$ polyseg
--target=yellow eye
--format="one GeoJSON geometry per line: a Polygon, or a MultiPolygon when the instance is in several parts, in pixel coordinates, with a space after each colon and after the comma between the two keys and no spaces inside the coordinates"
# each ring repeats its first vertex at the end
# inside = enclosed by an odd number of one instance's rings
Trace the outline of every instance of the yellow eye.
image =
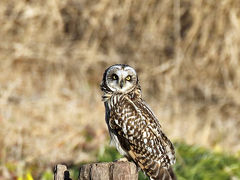
{"type": "Polygon", "coordinates": [[[115,74],[113,74],[112,77],[113,80],[117,80],[118,78],[119,77],[115,74]]]}
{"type": "Polygon", "coordinates": [[[127,76],[125,79],[128,81],[130,81],[131,80],[131,76],[127,76]]]}

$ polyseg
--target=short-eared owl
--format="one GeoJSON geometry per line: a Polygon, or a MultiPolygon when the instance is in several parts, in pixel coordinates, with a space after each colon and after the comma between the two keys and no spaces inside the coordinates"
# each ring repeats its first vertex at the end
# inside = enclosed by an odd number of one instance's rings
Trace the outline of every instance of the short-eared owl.
{"type": "Polygon", "coordinates": [[[144,172],[147,175],[153,180],[168,179],[176,179],[171,167],[175,162],[175,155],[174,148],[172,144],[162,131],[159,122],[151,110],[141,97],[141,90],[136,71],[130,66],[122,64],[115,64],[117,65],[110,66],[104,73],[101,85],[101,89],[104,93],[102,97],[104,102],[106,113],[106,121],[111,138],[111,141],[116,147],[119,152],[130,160],[133,160],[144,172]]]}

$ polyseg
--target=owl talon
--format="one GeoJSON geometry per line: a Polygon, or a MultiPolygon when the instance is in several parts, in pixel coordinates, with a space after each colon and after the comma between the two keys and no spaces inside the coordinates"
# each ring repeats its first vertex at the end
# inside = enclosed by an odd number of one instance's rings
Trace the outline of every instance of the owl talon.
{"type": "Polygon", "coordinates": [[[124,158],[121,158],[115,161],[118,162],[128,162],[128,159],[126,157],[122,157],[124,158]]]}

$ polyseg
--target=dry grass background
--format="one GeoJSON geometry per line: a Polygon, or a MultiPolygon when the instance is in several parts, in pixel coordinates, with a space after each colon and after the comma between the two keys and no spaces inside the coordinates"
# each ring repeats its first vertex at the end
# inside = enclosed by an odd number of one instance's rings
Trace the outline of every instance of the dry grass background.
{"type": "Polygon", "coordinates": [[[92,1],[84,0],[0,0],[0,118],[0,176],[10,177],[9,173],[5,167],[6,163],[34,164],[41,167],[60,161],[68,161],[77,162],[94,160],[96,152],[106,144],[108,136],[104,120],[104,112],[99,85],[105,68],[115,63],[127,63],[136,68],[139,74],[145,100],[149,103],[160,121],[166,134],[173,140],[183,140],[188,143],[202,145],[217,150],[222,150],[235,153],[240,151],[240,120],[239,116],[240,104],[240,0],[209,1],[199,0],[163,0],[159,1],[111,0],[92,1]]]}

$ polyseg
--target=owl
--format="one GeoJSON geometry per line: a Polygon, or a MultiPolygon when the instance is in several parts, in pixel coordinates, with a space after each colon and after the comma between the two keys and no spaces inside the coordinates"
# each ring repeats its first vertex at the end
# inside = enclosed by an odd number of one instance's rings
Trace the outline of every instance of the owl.
{"type": "Polygon", "coordinates": [[[103,92],[102,100],[104,101],[105,109],[105,118],[111,139],[111,143],[116,147],[119,152],[129,160],[133,161],[151,180],[176,179],[171,167],[175,162],[175,153],[173,145],[171,142],[162,131],[161,125],[152,111],[142,98],[141,89],[136,71],[128,65],[122,64],[117,64],[111,66],[105,70],[100,87],[103,92]]]}

